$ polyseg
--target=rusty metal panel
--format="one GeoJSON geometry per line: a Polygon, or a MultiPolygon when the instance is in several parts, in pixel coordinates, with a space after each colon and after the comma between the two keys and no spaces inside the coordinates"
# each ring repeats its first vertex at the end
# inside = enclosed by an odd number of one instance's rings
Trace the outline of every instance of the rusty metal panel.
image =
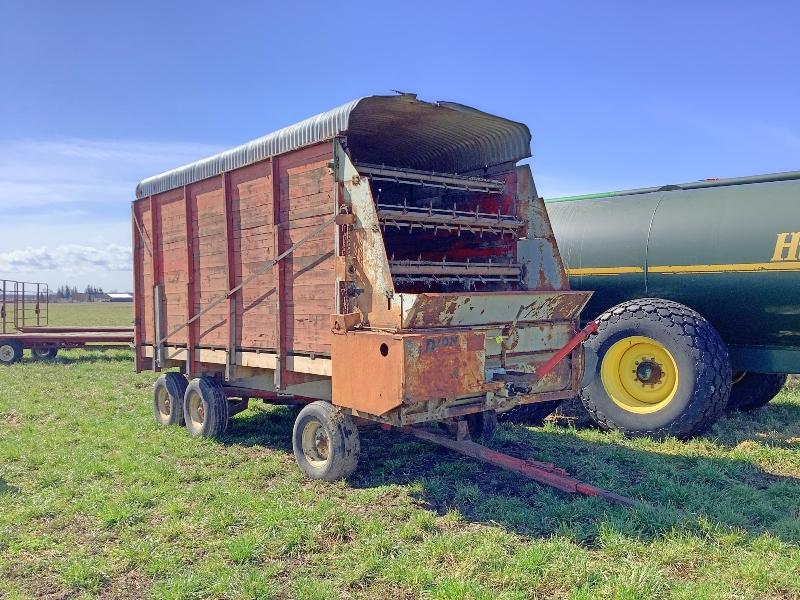
{"type": "Polygon", "coordinates": [[[404,349],[402,336],[376,332],[351,332],[345,335],[332,335],[332,400],[333,404],[376,415],[381,415],[401,405],[403,397],[402,385],[404,362],[404,349]]]}
{"type": "Polygon", "coordinates": [[[353,300],[354,305],[364,316],[364,320],[373,326],[398,328],[400,324],[397,310],[393,311],[390,300],[394,297],[395,291],[375,203],[368,181],[362,179],[353,163],[340,144],[335,143],[335,154],[337,169],[336,179],[343,182],[343,202],[349,207],[354,217],[349,243],[345,249],[345,254],[352,258],[346,267],[353,269],[339,280],[353,281],[353,287],[362,290],[353,300]]]}
{"type": "Polygon", "coordinates": [[[405,367],[404,388],[404,402],[408,404],[439,399],[452,399],[460,396],[481,395],[487,391],[485,384],[485,356],[484,349],[485,337],[482,332],[451,332],[404,336],[405,367]]]}
{"type": "Polygon", "coordinates": [[[484,395],[488,391],[498,389],[498,384],[485,384],[485,359],[484,346],[485,336],[483,332],[455,331],[420,334],[394,334],[382,332],[357,331],[332,336],[333,404],[376,415],[383,415],[396,407],[435,400],[484,395]]]}
{"type": "Polygon", "coordinates": [[[527,223],[526,238],[517,241],[517,260],[526,266],[525,287],[529,289],[542,290],[569,290],[569,282],[543,199],[538,195],[529,165],[521,165],[516,168],[516,197],[520,206],[524,207],[524,217],[527,223]]]}
{"type": "Polygon", "coordinates": [[[444,293],[399,294],[403,312],[402,321],[402,328],[420,328],[468,326],[522,322],[566,321],[576,319],[580,311],[591,296],[591,292],[564,291],[560,292],[527,292],[480,292],[456,294],[444,293]]]}
{"type": "Polygon", "coordinates": [[[529,324],[521,324],[511,330],[507,327],[490,329],[486,331],[486,356],[499,356],[503,350],[509,357],[539,351],[559,349],[567,343],[574,333],[575,325],[572,321],[564,322],[529,324]]]}

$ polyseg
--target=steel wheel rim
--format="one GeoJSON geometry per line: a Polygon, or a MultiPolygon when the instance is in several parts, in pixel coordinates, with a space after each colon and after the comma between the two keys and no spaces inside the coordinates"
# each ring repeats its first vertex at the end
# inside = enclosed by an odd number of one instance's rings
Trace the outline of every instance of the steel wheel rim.
{"type": "Polygon", "coordinates": [[[301,444],[303,453],[307,461],[315,468],[322,468],[330,459],[330,440],[327,432],[320,422],[316,420],[312,420],[304,425],[301,437],[301,444]]]}
{"type": "Polygon", "coordinates": [[[161,416],[167,418],[171,415],[171,400],[169,394],[165,388],[159,388],[157,395],[157,408],[161,416]]]}
{"type": "Polygon", "coordinates": [[[49,356],[50,350],[51,349],[33,348],[32,351],[35,356],[41,358],[49,356]]]}
{"type": "Polygon", "coordinates": [[[0,346],[0,359],[4,362],[10,362],[14,359],[15,353],[14,348],[10,345],[7,344],[0,346]]]}
{"type": "Polygon", "coordinates": [[[205,416],[205,408],[201,397],[197,392],[193,392],[188,399],[188,411],[190,420],[201,427],[204,422],[205,416]]]}
{"type": "Polygon", "coordinates": [[[663,409],[673,400],[677,392],[679,377],[677,366],[673,356],[665,346],[654,339],[643,336],[630,336],[618,341],[610,347],[603,357],[600,370],[601,379],[606,392],[615,404],[626,411],[639,414],[653,413],[663,409]]]}

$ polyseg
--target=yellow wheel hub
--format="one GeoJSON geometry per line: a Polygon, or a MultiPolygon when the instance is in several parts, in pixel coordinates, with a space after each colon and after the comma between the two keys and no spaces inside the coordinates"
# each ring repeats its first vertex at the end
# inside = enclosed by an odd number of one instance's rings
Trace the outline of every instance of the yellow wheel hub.
{"type": "Polygon", "coordinates": [[[610,347],[603,357],[600,370],[601,378],[605,390],[614,403],[626,411],[642,414],[655,412],[661,410],[673,400],[678,386],[678,370],[674,359],[665,346],[653,339],[642,336],[631,336],[618,341],[610,347]]]}

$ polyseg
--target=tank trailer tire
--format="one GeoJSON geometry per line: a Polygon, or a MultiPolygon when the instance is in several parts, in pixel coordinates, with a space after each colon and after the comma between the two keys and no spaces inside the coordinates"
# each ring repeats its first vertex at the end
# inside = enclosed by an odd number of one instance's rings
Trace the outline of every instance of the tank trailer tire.
{"type": "Polygon", "coordinates": [[[502,422],[509,422],[531,426],[539,426],[543,425],[545,419],[556,410],[562,401],[560,400],[554,400],[552,401],[538,402],[520,405],[498,415],[498,419],[502,422]]]}
{"type": "Polygon", "coordinates": [[[487,441],[492,438],[496,430],[498,422],[497,412],[494,410],[482,411],[484,412],[473,413],[466,416],[467,426],[469,431],[470,437],[474,442],[482,439],[487,441]]]}
{"type": "Polygon", "coordinates": [[[196,437],[218,437],[226,430],[229,419],[229,404],[222,385],[217,379],[210,377],[199,377],[191,380],[186,388],[184,397],[183,410],[185,425],[190,434],[196,437]]]}
{"type": "Polygon", "coordinates": [[[58,353],[58,347],[46,347],[41,346],[37,347],[33,347],[31,350],[32,358],[39,360],[51,360],[55,359],[58,353]]]}
{"type": "Polygon", "coordinates": [[[771,401],[782,389],[789,377],[785,374],[751,373],[747,372],[740,380],[733,384],[727,409],[747,411],[762,407],[771,401]]]}
{"type": "Polygon", "coordinates": [[[348,477],[356,469],[360,451],[360,442],[357,428],[351,416],[327,402],[315,401],[305,406],[296,418],[293,429],[292,442],[296,462],[305,475],[313,479],[333,481],[348,477]]]}
{"type": "Polygon", "coordinates": [[[23,355],[23,348],[17,341],[6,339],[4,340],[0,340],[0,364],[5,365],[10,365],[20,361],[23,355]]]}
{"type": "Polygon", "coordinates": [[[713,326],[696,312],[681,304],[661,299],[646,298],[622,303],[603,313],[598,319],[598,333],[588,339],[586,348],[597,356],[594,375],[581,393],[582,402],[592,418],[602,429],[619,430],[630,436],[674,437],[685,439],[703,432],[713,424],[727,405],[731,386],[731,369],[726,346],[713,326]]]}
{"type": "Polygon", "coordinates": [[[155,418],[158,423],[165,426],[172,425],[184,425],[183,409],[184,395],[188,382],[182,374],[177,372],[168,372],[160,376],[154,384],[152,409],[155,418]]]}

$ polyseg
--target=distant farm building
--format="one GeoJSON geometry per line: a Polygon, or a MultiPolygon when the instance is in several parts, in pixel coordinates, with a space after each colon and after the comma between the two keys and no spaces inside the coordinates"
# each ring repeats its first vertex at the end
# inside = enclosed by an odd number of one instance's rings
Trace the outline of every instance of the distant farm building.
{"type": "Polygon", "coordinates": [[[133,302],[133,293],[108,293],[104,295],[107,297],[107,301],[112,302],[133,302]]]}

